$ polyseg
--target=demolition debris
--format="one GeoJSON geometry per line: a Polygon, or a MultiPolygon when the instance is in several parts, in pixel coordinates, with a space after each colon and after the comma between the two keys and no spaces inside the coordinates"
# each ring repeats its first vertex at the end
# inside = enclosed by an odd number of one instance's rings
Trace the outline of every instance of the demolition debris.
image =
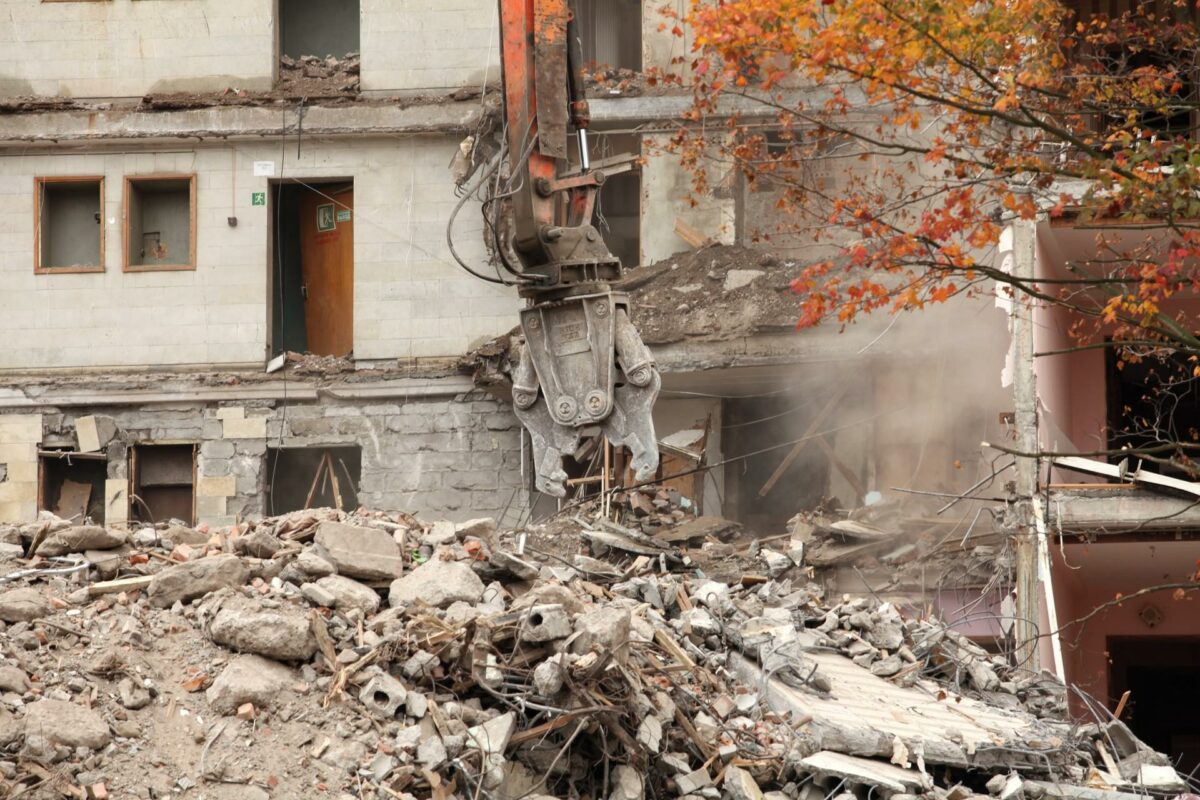
{"type": "Polygon", "coordinates": [[[45,514],[36,524],[0,529],[0,797],[409,798],[727,798],[731,800],[968,799],[975,796],[1117,800],[1177,794],[1185,786],[1165,757],[1150,750],[1117,720],[1080,724],[1065,720],[1065,689],[1054,678],[1020,669],[931,618],[906,617],[896,606],[863,598],[825,599],[810,577],[802,539],[737,542],[738,526],[691,515],[669,491],[626,492],[622,502],[581,506],[546,525],[501,532],[491,520],[425,522],[400,513],[315,509],[213,530],[172,523],[129,530],[77,525],[45,514]]]}

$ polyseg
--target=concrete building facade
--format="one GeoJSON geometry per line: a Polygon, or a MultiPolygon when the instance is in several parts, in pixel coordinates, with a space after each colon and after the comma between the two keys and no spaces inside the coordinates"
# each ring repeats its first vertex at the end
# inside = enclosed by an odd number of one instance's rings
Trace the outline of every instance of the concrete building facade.
{"type": "MultiPolygon", "coordinates": [[[[458,257],[486,271],[488,256],[477,200],[459,200],[450,165],[468,135],[485,135],[500,78],[495,0],[312,2],[305,0],[117,0],[49,3],[10,0],[0,33],[9,44],[0,63],[0,281],[7,303],[0,321],[0,521],[30,522],[41,509],[114,521],[179,519],[217,525],[310,504],[354,503],[448,517],[495,515],[510,523],[555,506],[533,496],[522,432],[503,399],[485,393],[456,365],[466,352],[516,325],[517,297],[460,269],[447,246],[447,225],[458,257]]],[[[690,42],[663,29],[655,4],[624,1],[582,8],[585,56],[631,79],[592,90],[595,154],[641,153],[639,169],[608,181],[599,202],[608,244],[628,264],[668,263],[677,255],[702,277],[711,329],[648,337],[665,379],[655,418],[660,437],[706,428],[703,478],[692,487],[706,513],[724,513],[773,532],[797,511],[831,499],[851,507],[872,493],[929,481],[962,488],[979,476],[978,440],[1006,403],[997,378],[1003,358],[1004,315],[982,307],[968,312],[999,346],[964,369],[947,368],[948,351],[935,334],[960,321],[870,322],[844,334],[831,330],[796,335],[772,279],[755,280],[750,292],[723,288],[716,263],[760,228],[771,197],[729,180],[710,196],[694,197],[689,174],[665,146],[689,98],[643,86],[637,73],[687,54],[690,42]],[[972,398],[948,445],[931,424],[956,392],[972,398]],[[817,432],[838,455],[796,446],[817,432]],[[906,366],[923,360],[941,367],[922,371],[906,366]],[[762,490],[779,469],[782,488],[762,490]]],[[[635,298],[648,317],[681,314],[693,283],[664,295],[635,298]]],[[[812,257],[806,243],[778,241],[774,248],[782,259],[812,257]]]]}

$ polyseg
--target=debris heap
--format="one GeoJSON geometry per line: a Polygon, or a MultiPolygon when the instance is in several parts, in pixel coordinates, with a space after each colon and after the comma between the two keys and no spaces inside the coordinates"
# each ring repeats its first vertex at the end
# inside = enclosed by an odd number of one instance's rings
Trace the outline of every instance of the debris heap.
{"type": "Polygon", "coordinates": [[[727,541],[737,526],[679,513],[668,494],[625,499],[638,527],[625,526],[590,508],[547,526],[501,533],[491,519],[423,522],[405,514],[309,510],[214,531],[172,523],[129,530],[74,524],[47,515],[36,524],[0,530],[0,797],[409,798],[704,798],[806,800],[865,798],[964,800],[974,795],[1123,800],[1121,792],[1175,794],[1184,786],[1165,758],[1143,745],[1122,724],[1068,724],[1062,684],[1013,666],[931,619],[905,619],[895,607],[858,597],[828,604],[807,578],[802,542],[784,539],[741,547],[727,541]],[[716,547],[727,574],[705,570],[716,547]]]}

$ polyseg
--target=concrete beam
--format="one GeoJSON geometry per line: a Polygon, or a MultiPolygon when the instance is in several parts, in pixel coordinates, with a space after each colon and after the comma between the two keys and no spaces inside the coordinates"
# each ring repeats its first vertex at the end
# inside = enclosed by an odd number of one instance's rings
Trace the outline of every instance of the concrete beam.
{"type": "Polygon", "coordinates": [[[1098,483],[1095,488],[1051,490],[1048,506],[1048,523],[1051,529],[1060,528],[1069,532],[1151,533],[1200,528],[1200,500],[1193,498],[1181,498],[1130,487],[1108,487],[1098,483]]]}
{"type": "MultiPolygon", "coordinates": [[[[58,146],[75,143],[109,143],[189,140],[194,141],[260,138],[298,131],[296,107],[288,106],[216,106],[198,109],[149,111],[115,106],[90,110],[70,110],[0,115],[0,148],[37,145],[58,146]]],[[[464,133],[473,129],[481,114],[479,101],[415,104],[403,107],[397,105],[355,104],[306,107],[303,123],[303,134],[313,137],[370,136],[434,133],[464,133]]]]}

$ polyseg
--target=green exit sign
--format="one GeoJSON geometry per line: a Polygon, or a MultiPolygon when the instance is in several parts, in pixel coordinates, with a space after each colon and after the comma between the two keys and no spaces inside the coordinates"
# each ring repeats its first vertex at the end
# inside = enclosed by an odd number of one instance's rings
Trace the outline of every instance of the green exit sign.
{"type": "Polygon", "coordinates": [[[252,192],[252,206],[265,206],[266,202],[266,192],[252,192]]]}

